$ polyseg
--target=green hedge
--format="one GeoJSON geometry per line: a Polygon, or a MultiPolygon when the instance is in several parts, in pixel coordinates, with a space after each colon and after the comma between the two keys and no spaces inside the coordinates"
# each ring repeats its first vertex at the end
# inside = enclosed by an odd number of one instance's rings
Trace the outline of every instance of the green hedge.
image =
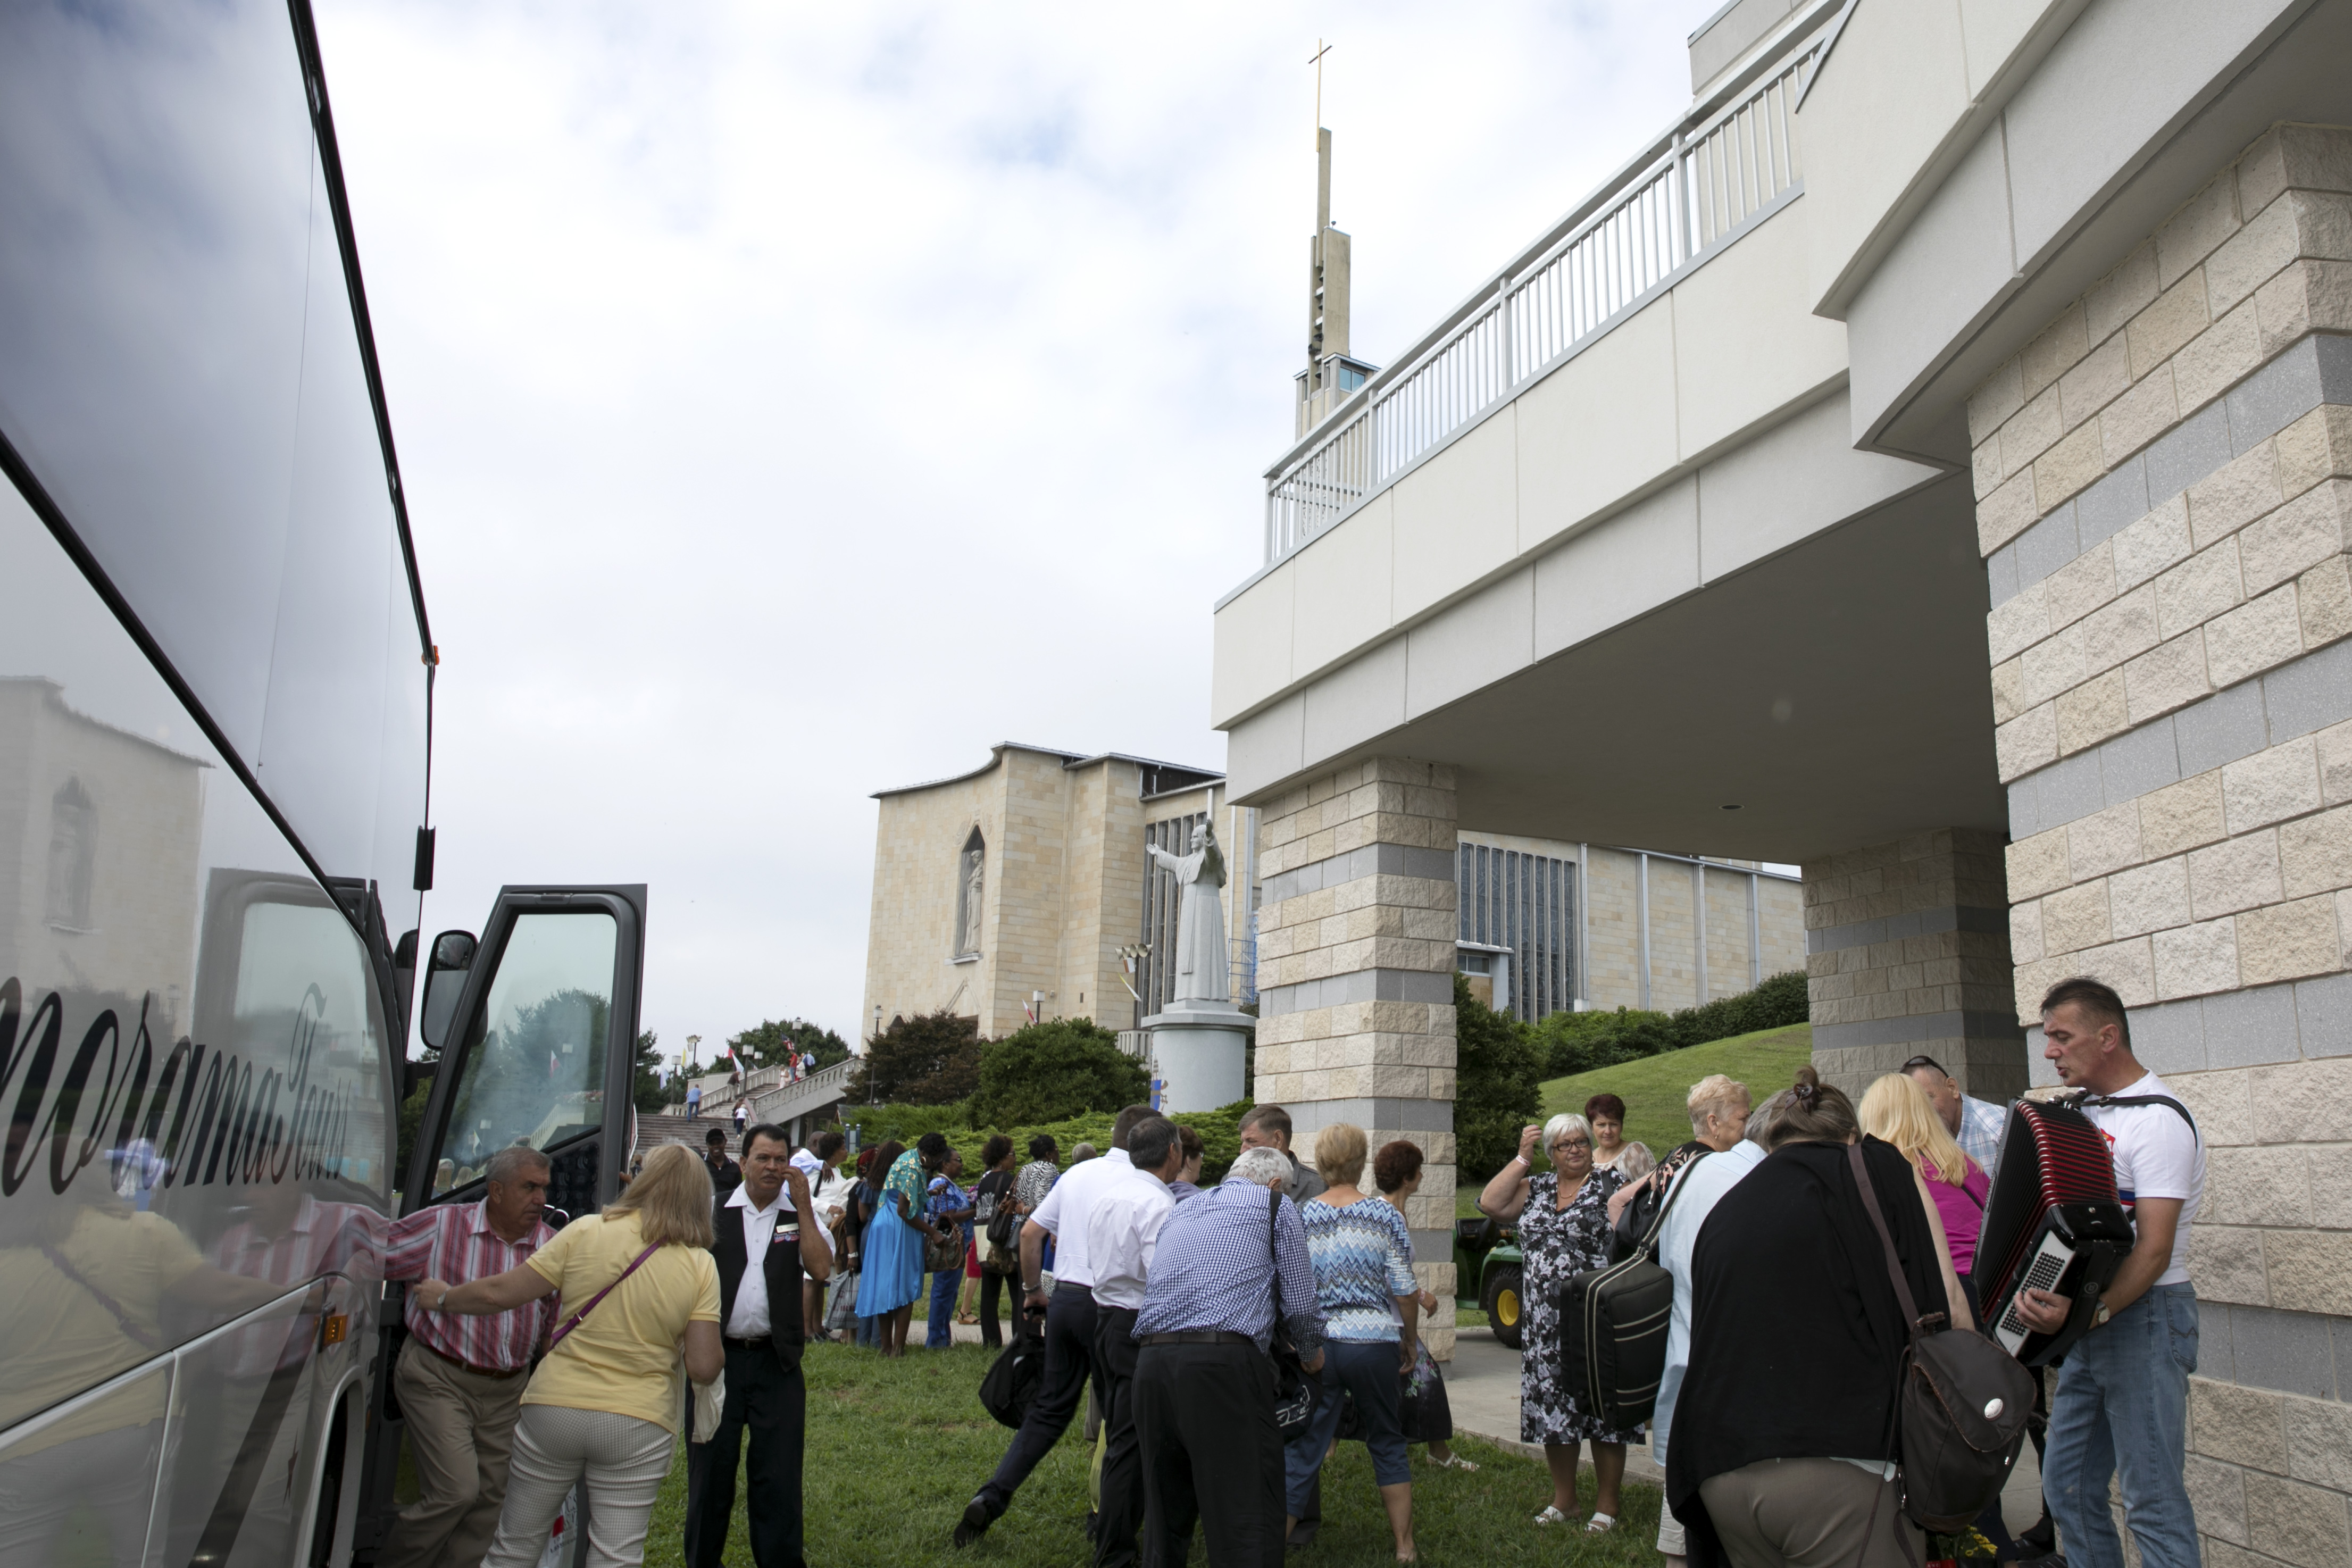
{"type": "Polygon", "coordinates": [[[1798,970],[1775,975],[1748,992],[1670,1014],[1620,1007],[1612,1012],[1554,1013],[1533,1026],[1533,1037],[1552,1077],[1580,1073],[1736,1036],[1810,1021],[1807,976],[1798,970]]]}
{"type": "MultiPolygon", "coordinates": [[[[1041,1132],[1055,1138],[1066,1169],[1071,1151],[1080,1142],[1092,1142],[1098,1151],[1108,1149],[1115,1113],[1095,1112],[1042,1124],[972,1129],[962,1104],[945,1106],[911,1105],[844,1106],[839,1113],[844,1127],[856,1126],[864,1147],[893,1137],[910,1145],[927,1131],[940,1131],[965,1157],[965,1182],[978,1179],[980,1152],[989,1137],[1000,1131],[1013,1137],[1020,1163],[1026,1163],[1028,1140],[1041,1132]]],[[[1203,1184],[1217,1182],[1238,1153],[1238,1122],[1254,1102],[1244,1099],[1214,1110],[1175,1113],[1172,1120],[1193,1128],[1202,1137],[1204,1148],[1203,1184]]]]}

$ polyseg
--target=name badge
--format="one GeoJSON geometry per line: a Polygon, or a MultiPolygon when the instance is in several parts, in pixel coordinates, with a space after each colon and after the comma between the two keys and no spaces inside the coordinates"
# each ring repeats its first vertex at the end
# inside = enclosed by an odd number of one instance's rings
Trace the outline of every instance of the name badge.
{"type": "Polygon", "coordinates": [[[772,1246],[781,1246],[789,1243],[796,1243],[800,1235],[797,1225],[790,1226],[779,1225],[772,1237],[772,1246]]]}

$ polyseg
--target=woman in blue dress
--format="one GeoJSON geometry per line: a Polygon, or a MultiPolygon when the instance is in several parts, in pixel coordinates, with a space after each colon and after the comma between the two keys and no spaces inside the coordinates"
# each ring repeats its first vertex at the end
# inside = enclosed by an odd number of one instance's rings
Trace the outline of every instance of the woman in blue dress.
{"type": "Polygon", "coordinates": [[[923,1242],[933,1228],[924,1212],[924,1181],[919,1155],[893,1139],[877,1152],[875,1168],[885,1171],[875,1211],[866,1229],[857,1305],[861,1316],[877,1318],[877,1346],[887,1358],[903,1355],[912,1308],[921,1287],[923,1242]]]}

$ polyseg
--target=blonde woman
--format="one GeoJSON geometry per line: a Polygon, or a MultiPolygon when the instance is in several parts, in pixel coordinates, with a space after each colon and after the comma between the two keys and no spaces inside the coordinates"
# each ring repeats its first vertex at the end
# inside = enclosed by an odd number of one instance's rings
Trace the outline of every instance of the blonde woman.
{"type": "Polygon", "coordinates": [[[1959,1147],[1919,1082],[1905,1074],[1883,1075],[1864,1093],[1858,1111],[1862,1131],[1897,1148],[1923,1180],[1940,1219],[1951,1261],[1974,1313],[1978,1305],[1970,1279],[1989,1186],[1989,1174],[1959,1147]]]}
{"type": "Polygon", "coordinates": [[[700,1384],[715,1380],[724,1364],[719,1276],[710,1253],[713,1188],[704,1163],[684,1145],[665,1145],[647,1155],[643,1173],[601,1214],[575,1219],[522,1265],[455,1288],[430,1279],[416,1289],[423,1310],[477,1316],[505,1311],[560,1291],[564,1299],[554,1342],[523,1394],[505,1505],[483,1568],[530,1568],[538,1563],[564,1495],[584,1469],[589,1493],[589,1563],[598,1568],[641,1564],[650,1512],[669,1466],[683,1400],[678,1371],[700,1384]]]}

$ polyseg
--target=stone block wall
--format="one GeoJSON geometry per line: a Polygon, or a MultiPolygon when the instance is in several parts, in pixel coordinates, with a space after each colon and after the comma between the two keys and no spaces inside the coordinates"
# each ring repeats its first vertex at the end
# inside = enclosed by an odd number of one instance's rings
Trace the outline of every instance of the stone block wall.
{"type": "Polygon", "coordinates": [[[1869,1082],[1916,1053],[1933,1056],[1972,1092],[1988,1099],[2013,1096],[2027,1087],[2022,1031],[2010,1017],[2012,994],[2000,837],[1984,829],[1944,829],[1845,852],[1802,868],[1814,1062],[1823,1078],[1857,1098],[1869,1082]]]}
{"type": "MultiPolygon", "coordinates": [[[[2281,125],[2259,140],[1972,396],[1979,528],[1990,574],[1989,658],[2012,840],[2007,855],[2016,1018],[2033,1025],[2047,984],[2078,972],[2112,984],[2131,1007],[2135,1051],[2191,1106],[2209,1148],[2208,1189],[2192,1233],[2192,1279],[2202,1304],[2189,1474],[2209,1564],[2341,1564],[2352,1557],[2352,130],[2281,125]]],[[[2047,1081],[2036,1029],[2028,1034],[2037,1081],[2047,1081]]]]}
{"type": "Polygon", "coordinates": [[[1378,757],[1297,786],[1260,809],[1259,1022],[1253,1096],[1286,1107],[1302,1157],[1321,1126],[1346,1121],[1364,1127],[1372,1149],[1395,1138],[1411,1139],[1423,1151],[1425,1175],[1406,1215],[1415,1243],[1417,1276],[1442,1301],[1426,1330],[1433,1356],[1450,1360],[1454,1341],[1452,1247],[1456,1154],[1453,1128],[1455,1053],[1453,984],[1457,931],[1455,795],[1452,770],[1438,764],[1378,757]]]}

